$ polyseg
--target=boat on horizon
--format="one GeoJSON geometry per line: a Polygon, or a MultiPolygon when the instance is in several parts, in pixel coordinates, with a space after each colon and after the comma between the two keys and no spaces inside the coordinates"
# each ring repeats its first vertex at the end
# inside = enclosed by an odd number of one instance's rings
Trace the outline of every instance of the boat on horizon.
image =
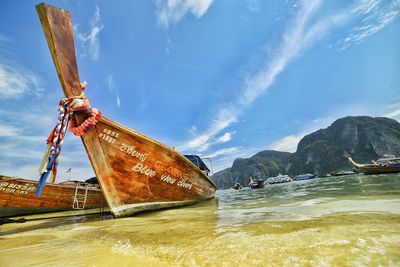
{"type": "Polygon", "coordinates": [[[400,172],[400,157],[396,157],[393,155],[384,155],[383,157],[375,161],[372,161],[372,163],[362,164],[356,162],[350,157],[348,158],[350,163],[351,163],[358,172],[361,172],[365,174],[374,174],[395,173],[400,172]]]}
{"type": "Polygon", "coordinates": [[[26,215],[72,210],[79,210],[96,208],[100,208],[106,206],[106,202],[100,188],[94,184],[77,181],[72,181],[56,184],[47,184],[40,197],[35,197],[34,193],[38,185],[38,181],[31,180],[0,175],[0,218],[5,218],[26,215]]]}
{"type": "MultiPolygon", "coordinates": [[[[81,138],[92,166],[111,211],[115,217],[128,216],[142,211],[168,208],[192,204],[209,199],[214,198],[216,189],[215,185],[208,175],[208,169],[198,156],[191,157],[193,161],[167,146],[145,135],[124,126],[102,116],[93,116],[93,109],[85,111],[73,113],[71,122],[84,132],[81,138]],[[89,127],[84,126],[93,118],[92,122],[89,127]]],[[[82,88],[77,66],[73,36],[71,16],[67,11],[43,3],[36,6],[54,63],[65,95],[69,99],[78,99],[82,94],[82,88]]],[[[82,97],[81,101],[88,101],[82,97]]]]}
{"type": "Polygon", "coordinates": [[[274,177],[270,177],[265,180],[269,183],[267,184],[275,184],[291,182],[292,180],[290,176],[288,175],[283,175],[279,173],[278,175],[274,177]]]}
{"type": "Polygon", "coordinates": [[[234,188],[232,189],[239,190],[243,188],[239,181],[240,180],[236,180],[235,184],[231,187],[234,188]]]}
{"type": "Polygon", "coordinates": [[[297,181],[306,180],[313,179],[317,177],[317,174],[300,174],[302,175],[298,175],[293,178],[293,181],[297,181]]]}
{"type": "Polygon", "coordinates": [[[264,180],[259,178],[259,179],[252,180],[249,182],[249,186],[251,189],[255,189],[264,188],[265,186],[265,182],[264,180]]]}

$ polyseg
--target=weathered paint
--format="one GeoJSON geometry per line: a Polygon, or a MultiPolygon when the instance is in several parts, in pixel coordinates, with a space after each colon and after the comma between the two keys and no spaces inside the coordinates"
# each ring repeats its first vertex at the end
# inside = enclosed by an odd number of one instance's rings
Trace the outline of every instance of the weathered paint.
{"type": "MultiPolygon", "coordinates": [[[[85,148],[109,206],[115,217],[130,215],[138,211],[157,209],[174,206],[191,204],[214,197],[216,188],[214,183],[200,170],[188,160],[176,151],[146,136],[106,118],[102,117],[96,126],[86,133],[82,138],[85,148]]],[[[68,12],[41,3],[37,9],[65,96],[75,96],[81,93],[80,83],[73,40],[71,17],[68,12]]],[[[84,115],[74,116],[79,124],[88,116],[84,115]]]]}
{"type": "MultiPolygon", "coordinates": [[[[46,184],[40,198],[34,195],[38,181],[0,176],[0,217],[6,217],[55,211],[72,210],[76,184],[46,184]]],[[[93,186],[88,187],[87,197],[85,209],[105,206],[106,202],[100,188],[93,186]]],[[[83,186],[78,186],[79,193],[83,194],[85,187],[83,186]]]]}

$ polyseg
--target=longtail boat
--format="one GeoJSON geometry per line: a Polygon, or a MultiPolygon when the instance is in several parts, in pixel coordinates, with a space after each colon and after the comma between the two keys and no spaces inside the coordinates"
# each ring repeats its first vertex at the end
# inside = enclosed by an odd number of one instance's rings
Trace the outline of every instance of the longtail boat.
{"type": "MultiPolygon", "coordinates": [[[[90,118],[97,121],[75,135],[80,135],[90,161],[111,211],[115,217],[128,216],[141,211],[167,208],[192,204],[215,197],[216,186],[206,173],[203,162],[196,165],[188,159],[173,149],[153,139],[104,117],[94,116],[92,111],[74,112],[71,121],[74,125],[85,126],[90,118]]],[[[67,98],[73,98],[81,95],[83,87],[80,82],[76,59],[72,28],[71,15],[66,11],[43,3],[36,6],[61,85],[67,98]]]]}
{"type": "Polygon", "coordinates": [[[369,163],[365,164],[356,163],[352,158],[348,158],[350,162],[355,168],[356,170],[365,174],[374,174],[395,173],[400,172],[400,158],[398,157],[391,156],[389,157],[385,157],[372,162],[373,163],[367,164],[369,163]]]}
{"type": "Polygon", "coordinates": [[[81,182],[77,182],[54,184],[47,184],[40,197],[35,197],[34,193],[39,182],[37,181],[0,175],[0,218],[42,213],[80,209],[88,209],[106,206],[106,202],[100,188],[94,185],[81,182]]]}

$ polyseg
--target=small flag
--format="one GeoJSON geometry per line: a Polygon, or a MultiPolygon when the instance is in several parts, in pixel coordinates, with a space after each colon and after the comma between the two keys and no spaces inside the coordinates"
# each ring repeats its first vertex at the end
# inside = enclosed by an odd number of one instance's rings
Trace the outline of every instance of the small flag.
{"type": "Polygon", "coordinates": [[[70,173],[72,169],[70,167],[66,172],[66,173],[70,173]]]}

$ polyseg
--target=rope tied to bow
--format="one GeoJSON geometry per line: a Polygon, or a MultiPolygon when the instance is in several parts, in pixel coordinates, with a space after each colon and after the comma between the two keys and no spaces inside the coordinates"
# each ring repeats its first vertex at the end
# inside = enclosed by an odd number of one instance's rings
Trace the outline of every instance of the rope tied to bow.
{"type": "MultiPolygon", "coordinates": [[[[35,194],[38,198],[40,196],[46,181],[50,173],[52,173],[51,178],[51,183],[54,183],[56,178],[57,172],[58,161],[60,154],[66,131],[69,125],[69,129],[74,135],[79,136],[83,135],[96,125],[102,114],[99,110],[91,107],[88,99],[83,92],[79,96],[65,97],[60,100],[58,109],[59,113],[56,126],[54,128],[47,139],[47,144],[48,146],[39,168],[40,177],[35,194]],[[80,125],[76,126],[75,122],[71,119],[73,114],[81,113],[86,111],[90,112],[90,116],[80,125]]],[[[85,89],[87,84],[85,82],[80,84],[83,91],[85,89]]]]}

